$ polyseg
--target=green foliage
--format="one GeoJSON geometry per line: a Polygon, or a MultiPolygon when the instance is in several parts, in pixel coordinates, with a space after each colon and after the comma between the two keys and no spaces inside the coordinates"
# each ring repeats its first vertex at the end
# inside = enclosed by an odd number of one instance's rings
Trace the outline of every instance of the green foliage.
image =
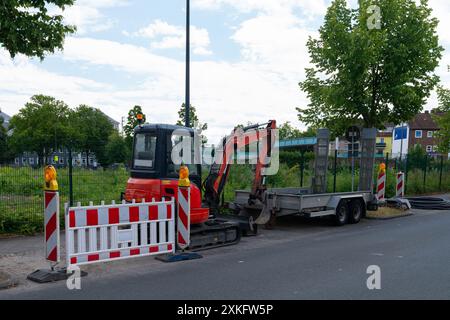
{"type": "Polygon", "coordinates": [[[65,36],[76,31],[76,27],[64,24],[64,19],[62,15],[49,15],[49,6],[55,6],[63,10],[67,6],[72,6],[75,0],[2,0],[0,6],[0,44],[7,50],[13,58],[20,53],[30,57],[34,56],[38,57],[42,60],[47,53],[53,53],[57,48],[62,50],[65,36]]]}
{"type": "Polygon", "coordinates": [[[113,132],[110,136],[105,151],[108,164],[121,163],[125,163],[129,160],[131,155],[130,150],[124,138],[117,133],[119,132],[113,132]]]}
{"type": "MultiPolygon", "coordinates": [[[[42,169],[35,169],[28,167],[17,168],[9,167],[0,167],[0,233],[8,233],[31,234],[43,231],[43,173],[42,169]]],[[[91,170],[83,168],[73,168],[74,201],[79,202],[83,205],[88,205],[91,200],[96,204],[103,200],[108,201],[114,200],[119,201],[121,192],[125,190],[129,174],[123,167],[114,170],[108,169],[91,170]]],[[[64,203],[69,202],[69,181],[67,168],[60,168],[58,171],[58,180],[60,192],[60,206],[64,209],[64,203]]],[[[60,222],[64,223],[63,211],[62,209],[60,222]]]]}
{"type": "Polygon", "coordinates": [[[139,122],[136,115],[141,114],[143,115],[143,123],[145,123],[147,119],[145,114],[143,113],[142,108],[142,107],[137,105],[128,111],[127,123],[124,127],[123,129],[125,134],[125,141],[128,149],[131,155],[133,144],[134,130],[139,124],[139,122]]]}
{"type": "Polygon", "coordinates": [[[282,140],[287,140],[305,137],[314,137],[318,134],[316,129],[312,127],[308,127],[306,131],[302,131],[292,126],[289,121],[278,126],[279,134],[279,139],[282,140]]]}
{"type": "Polygon", "coordinates": [[[282,140],[286,140],[298,138],[302,136],[302,132],[298,129],[294,127],[289,123],[291,122],[285,122],[278,127],[279,133],[279,139],[282,140]]]}
{"type": "Polygon", "coordinates": [[[0,163],[3,163],[9,160],[10,160],[11,156],[10,149],[9,151],[8,144],[8,140],[7,131],[4,126],[4,120],[1,116],[0,119],[0,163]]]}
{"type": "Polygon", "coordinates": [[[439,131],[435,133],[435,137],[439,140],[438,149],[440,153],[446,154],[450,152],[450,90],[439,86],[437,90],[439,103],[437,113],[433,114],[433,118],[437,123],[440,129],[439,131]]]}
{"type": "Polygon", "coordinates": [[[439,81],[434,71],[439,63],[443,49],[439,44],[436,29],[439,21],[431,17],[431,11],[427,1],[421,1],[419,5],[413,0],[359,0],[359,9],[349,9],[345,0],[334,0],[328,9],[323,26],[319,30],[319,39],[310,38],[307,44],[313,67],[306,69],[306,80],[300,83],[300,88],[306,92],[311,102],[306,109],[297,108],[300,120],[308,124],[330,128],[336,134],[343,133],[349,123],[359,123],[367,127],[382,128],[384,123],[389,122],[396,124],[409,120],[421,110],[431,91],[439,81]],[[372,20],[374,13],[367,9],[373,4],[381,8],[381,29],[369,28],[367,22],[372,20]]]}
{"type": "Polygon", "coordinates": [[[74,111],[70,113],[70,124],[67,129],[71,132],[69,144],[76,150],[86,153],[87,157],[91,153],[95,153],[97,160],[103,165],[107,164],[108,162],[105,151],[109,136],[113,133],[114,128],[107,116],[101,110],[85,105],[81,105],[74,111]]]}
{"type": "MultiPolygon", "coordinates": [[[[280,155],[279,159],[280,163],[282,163],[286,164],[290,167],[293,167],[301,164],[302,158],[301,153],[297,151],[280,151],[280,155]]],[[[304,160],[304,165],[307,166],[308,165],[310,161],[314,160],[314,153],[312,152],[305,152],[303,162],[304,160]]]]}
{"type": "MultiPolygon", "coordinates": [[[[197,130],[201,136],[202,142],[202,144],[206,144],[207,140],[206,136],[202,135],[201,133],[209,128],[207,123],[202,124],[199,120],[196,111],[196,107],[191,105],[190,104],[189,115],[189,127],[197,130]]],[[[179,119],[175,124],[181,126],[185,126],[185,117],[186,113],[185,104],[184,102],[178,112],[179,119]]]]}
{"type": "Polygon", "coordinates": [[[411,169],[423,168],[425,161],[426,156],[427,158],[427,154],[426,152],[421,145],[415,145],[409,153],[408,156],[408,168],[411,169]]]}
{"type": "Polygon", "coordinates": [[[69,117],[70,109],[64,102],[48,96],[40,95],[36,95],[31,98],[31,101],[26,104],[24,108],[20,109],[19,113],[11,118],[10,127],[13,131],[10,140],[10,144],[15,153],[19,153],[25,151],[36,152],[41,159],[48,156],[52,150],[67,145],[70,133],[69,124],[69,117]]]}
{"type": "Polygon", "coordinates": [[[139,124],[137,117],[138,113],[143,115],[143,123],[147,122],[146,121],[146,117],[142,110],[141,106],[136,105],[133,108],[129,110],[127,119],[127,123],[124,127],[124,132],[127,138],[132,140],[134,134],[134,130],[139,124]]]}

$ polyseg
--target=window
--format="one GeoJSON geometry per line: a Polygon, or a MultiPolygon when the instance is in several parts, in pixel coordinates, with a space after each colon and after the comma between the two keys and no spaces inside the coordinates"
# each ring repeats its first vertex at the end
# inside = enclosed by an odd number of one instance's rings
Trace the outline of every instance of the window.
{"type": "Polygon", "coordinates": [[[381,138],[380,141],[380,143],[384,144],[385,142],[384,138],[381,138]]]}
{"type": "Polygon", "coordinates": [[[415,130],[415,138],[422,138],[422,130],[415,130]]]}
{"type": "Polygon", "coordinates": [[[29,163],[33,165],[34,163],[34,158],[29,158],[29,163]]]}
{"type": "Polygon", "coordinates": [[[195,157],[201,152],[198,149],[196,154],[194,139],[192,136],[180,133],[181,134],[175,134],[175,133],[171,136],[171,140],[168,140],[167,153],[168,163],[167,172],[169,176],[178,176],[178,172],[180,166],[174,163],[172,157],[172,151],[179,156],[184,160],[186,160],[186,164],[189,169],[190,175],[198,175],[197,164],[199,160],[195,157]],[[191,155],[182,155],[185,148],[190,149],[191,155]],[[183,141],[187,142],[183,146],[183,141]],[[188,145],[190,141],[190,146],[188,145]],[[183,140],[188,139],[190,140],[183,140]]]}
{"type": "Polygon", "coordinates": [[[64,158],[62,157],[60,157],[59,162],[59,164],[64,164],[64,158]]]}
{"type": "Polygon", "coordinates": [[[153,134],[147,133],[143,133],[141,134],[137,134],[135,138],[135,148],[134,161],[133,165],[137,168],[154,168],[155,162],[156,145],[157,139],[153,134]]]}
{"type": "Polygon", "coordinates": [[[433,138],[433,131],[428,131],[427,134],[428,139],[429,138],[433,138]]]}
{"type": "Polygon", "coordinates": [[[15,163],[18,164],[19,164],[20,160],[19,158],[15,158],[15,163]]]}
{"type": "Polygon", "coordinates": [[[27,162],[26,158],[22,158],[22,163],[24,164],[28,163],[27,162]]]}
{"type": "Polygon", "coordinates": [[[426,146],[426,151],[429,153],[433,151],[433,146],[429,145],[426,146]]]}

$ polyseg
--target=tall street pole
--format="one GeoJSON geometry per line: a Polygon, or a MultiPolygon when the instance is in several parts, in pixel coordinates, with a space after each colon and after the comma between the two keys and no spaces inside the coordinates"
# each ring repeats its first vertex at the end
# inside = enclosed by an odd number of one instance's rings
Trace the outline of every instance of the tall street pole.
{"type": "Polygon", "coordinates": [[[186,127],[190,127],[190,0],[186,0],[186,78],[185,101],[185,125],[186,127]]]}

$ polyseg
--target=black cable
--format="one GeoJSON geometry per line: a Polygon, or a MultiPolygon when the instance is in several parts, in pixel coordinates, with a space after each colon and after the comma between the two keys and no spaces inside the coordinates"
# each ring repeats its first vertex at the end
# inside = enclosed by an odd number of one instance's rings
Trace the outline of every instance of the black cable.
{"type": "Polygon", "coordinates": [[[410,198],[406,198],[414,209],[435,210],[450,210],[450,201],[442,199],[443,198],[429,197],[412,197],[410,198]]]}

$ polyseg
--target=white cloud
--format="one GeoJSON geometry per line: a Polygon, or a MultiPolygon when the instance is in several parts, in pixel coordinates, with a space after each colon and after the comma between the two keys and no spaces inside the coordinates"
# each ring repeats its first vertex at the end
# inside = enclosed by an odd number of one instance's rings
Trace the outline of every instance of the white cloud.
{"type": "MultiPolygon", "coordinates": [[[[235,26],[230,40],[239,46],[242,59],[238,62],[204,60],[192,62],[191,102],[197,107],[201,121],[210,123],[207,133],[212,143],[228,132],[238,123],[259,122],[275,119],[280,122],[289,121],[298,126],[304,128],[297,120],[295,107],[307,106],[308,100],[298,87],[298,82],[304,78],[304,68],[308,66],[309,58],[305,45],[308,36],[316,34],[317,30],[311,30],[309,18],[298,15],[298,10],[321,20],[325,6],[330,1],[280,0],[196,0],[192,3],[198,8],[214,10],[230,6],[238,12],[251,12],[255,14],[235,26]]],[[[8,113],[15,113],[33,94],[40,93],[50,94],[64,100],[73,106],[83,103],[97,106],[117,120],[126,115],[130,107],[135,104],[142,105],[149,120],[153,122],[172,123],[176,122],[177,112],[184,98],[184,61],[164,57],[157,48],[184,48],[184,27],[169,24],[161,20],[156,20],[144,28],[128,35],[142,37],[151,41],[151,45],[134,45],[85,37],[69,37],[66,41],[64,52],[58,55],[62,60],[61,65],[70,64],[93,70],[100,66],[120,72],[124,77],[145,79],[131,88],[116,87],[114,78],[101,83],[80,77],[72,77],[49,72],[31,63],[26,58],[20,57],[14,63],[5,55],[0,54],[0,81],[9,85],[0,89],[0,106],[8,113]]],[[[193,53],[206,55],[211,54],[209,32],[205,29],[192,27],[193,53]]],[[[88,21],[96,20],[95,11],[106,6],[126,4],[126,1],[108,0],[94,1],[80,0],[78,4],[94,9],[88,21]]],[[[438,71],[444,83],[450,87],[450,77],[446,65],[450,63],[450,56],[446,54],[438,71]]],[[[440,0],[429,0],[440,15],[450,12],[440,0]]],[[[448,33],[444,32],[441,25],[439,33],[448,49],[448,33]]],[[[88,33],[95,26],[83,21],[88,33]]],[[[435,104],[434,95],[429,102],[429,107],[435,104]]]]}
{"type": "MultiPolygon", "coordinates": [[[[179,26],[171,25],[164,21],[157,19],[146,27],[142,28],[132,35],[151,39],[151,47],[155,49],[164,49],[185,48],[185,27],[179,26]]],[[[201,55],[209,55],[213,52],[209,49],[210,43],[209,32],[203,28],[199,28],[195,26],[191,26],[191,44],[194,54],[201,55]]]]}
{"type": "Polygon", "coordinates": [[[270,0],[194,0],[193,3],[196,8],[208,10],[217,10],[226,5],[230,6],[241,12],[249,12],[256,11],[268,14],[277,14],[290,12],[294,9],[301,9],[304,15],[311,15],[315,16],[324,14],[327,7],[327,2],[324,0],[276,0],[278,1],[270,0]]]}
{"type": "Polygon", "coordinates": [[[107,30],[113,27],[116,21],[107,17],[106,17],[103,11],[105,9],[129,5],[129,0],[77,0],[74,6],[66,7],[64,11],[62,11],[58,8],[54,6],[51,9],[51,14],[63,14],[66,23],[77,26],[77,34],[82,35],[92,32],[98,32],[107,30]]]}
{"type": "Polygon", "coordinates": [[[433,14],[439,21],[438,31],[441,42],[446,44],[447,46],[450,45],[450,21],[448,18],[450,11],[450,2],[447,0],[429,0],[429,4],[433,9],[433,14]]]}

